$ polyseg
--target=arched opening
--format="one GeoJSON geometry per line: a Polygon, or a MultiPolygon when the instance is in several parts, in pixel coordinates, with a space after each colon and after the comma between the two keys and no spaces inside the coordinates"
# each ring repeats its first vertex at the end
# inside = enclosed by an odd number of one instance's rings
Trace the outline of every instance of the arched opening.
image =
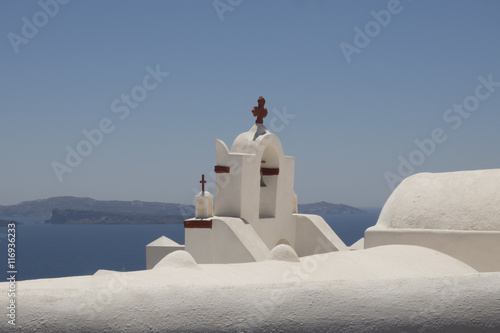
{"type": "Polygon", "coordinates": [[[276,202],[279,172],[279,156],[275,148],[270,145],[264,151],[261,161],[261,167],[259,171],[261,174],[260,200],[259,205],[259,218],[270,218],[275,217],[276,211],[276,202]]]}

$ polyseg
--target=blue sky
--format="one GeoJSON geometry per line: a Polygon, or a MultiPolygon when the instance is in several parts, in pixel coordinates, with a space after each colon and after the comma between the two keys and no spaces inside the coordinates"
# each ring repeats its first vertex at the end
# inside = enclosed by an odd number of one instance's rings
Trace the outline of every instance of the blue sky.
{"type": "Polygon", "coordinates": [[[229,145],[239,133],[249,130],[254,121],[250,111],[262,94],[270,114],[264,124],[276,117],[275,133],[280,137],[286,154],[296,157],[295,189],[301,203],[324,201],[359,206],[382,206],[398,181],[412,173],[494,168],[500,167],[500,3],[496,1],[326,1],[316,0],[272,1],[76,1],[8,1],[0,3],[0,75],[0,205],[61,195],[86,196],[98,199],[135,200],[190,203],[202,172],[210,181],[215,161],[214,140],[219,137],[229,145]],[[109,133],[95,136],[90,153],[83,131],[97,129],[102,121],[109,133]],[[66,163],[67,147],[87,153],[73,168],[66,163]],[[54,161],[72,170],[60,169],[59,179],[54,170],[54,161]],[[127,95],[136,97],[127,104],[121,99],[127,95]],[[146,76],[152,71],[159,72],[157,79],[146,76]]]}

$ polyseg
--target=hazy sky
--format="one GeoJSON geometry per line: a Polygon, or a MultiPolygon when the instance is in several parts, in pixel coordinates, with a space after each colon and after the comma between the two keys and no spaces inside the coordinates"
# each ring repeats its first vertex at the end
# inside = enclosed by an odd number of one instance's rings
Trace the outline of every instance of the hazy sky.
{"type": "Polygon", "coordinates": [[[270,114],[264,123],[281,138],[285,154],[295,157],[295,189],[301,203],[326,201],[364,207],[383,205],[398,181],[412,173],[494,168],[500,167],[500,1],[326,1],[316,0],[272,1],[237,0],[205,1],[8,1],[0,3],[0,74],[0,205],[64,195],[109,199],[190,203],[202,172],[212,181],[216,137],[231,145],[236,135],[249,129],[255,121],[250,111],[262,94],[270,114]]]}

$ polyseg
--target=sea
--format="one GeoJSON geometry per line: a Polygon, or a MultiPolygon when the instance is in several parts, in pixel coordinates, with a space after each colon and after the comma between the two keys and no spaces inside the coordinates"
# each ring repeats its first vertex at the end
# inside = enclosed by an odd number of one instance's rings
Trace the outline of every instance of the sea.
{"type": "MultiPolygon", "coordinates": [[[[184,244],[184,228],[182,223],[177,224],[149,225],[65,225],[43,224],[44,218],[25,218],[4,216],[0,219],[20,221],[23,225],[17,225],[15,229],[15,268],[17,272],[16,280],[24,280],[82,275],[91,275],[100,269],[119,271],[129,271],[144,270],[146,266],[146,255],[145,246],[160,237],[165,236],[180,244],[184,244]]],[[[368,212],[364,214],[322,215],[324,219],[348,247],[364,236],[364,232],[367,228],[376,224],[381,208],[363,208],[368,212]]],[[[0,227],[0,255],[4,254],[5,273],[9,270],[7,266],[7,248],[8,240],[6,227],[0,227]]]]}

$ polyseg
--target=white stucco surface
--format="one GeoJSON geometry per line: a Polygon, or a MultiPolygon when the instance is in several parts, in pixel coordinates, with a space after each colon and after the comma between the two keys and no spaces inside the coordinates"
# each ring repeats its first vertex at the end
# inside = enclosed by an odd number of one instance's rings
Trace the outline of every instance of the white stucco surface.
{"type": "Polygon", "coordinates": [[[385,204],[377,223],[377,226],[398,229],[431,229],[477,231],[500,231],[500,169],[492,169],[488,170],[463,171],[443,173],[421,173],[406,178],[394,191],[385,204]]]}
{"type": "Polygon", "coordinates": [[[500,169],[465,171],[433,174],[429,173],[416,174],[404,180],[391,195],[384,206],[376,225],[365,231],[365,248],[389,244],[402,244],[419,245],[438,250],[461,260],[482,272],[491,272],[500,271],[500,169]]]}
{"type": "Polygon", "coordinates": [[[185,250],[185,246],[181,245],[170,239],[164,236],[163,236],[146,245],[146,268],[149,269],[153,268],[159,261],[167,255],[175,251],[181,250],[185,250]]]}
{"type": "Polygon", "coordinates": [[[299,256],[303,256],[334,251],[344,251],[349,249],[330,227],[322,217],[310,214],[295,214],[296,220],[296,229],[295,250],[299,256]]]}
{"type": "Polygon", "coordinates": [[[249,131],[239,134],[233,142],[231,149],[231,153],[255,154],[264,147],[267,146],[273,142],[273,146],[275,146],[279,154],[283,154],[283,149],[281,143],[276,135],[271,133],[263,124],[254,124],[249,131]]]}
{"type": "Polygon", "coordinates": [[[195,197],[195,214],[196,218],[207,218],[213,216],[213,196],[207,191],[200,191],[195,197]]]}
{"type": "Polygon", "coordinates": [[[349,250],[360,250],[364,249],[364,238],[365,237],[361,238],[350,246],[349,245],[349,250]]]}
{"type": "Polygon", "coordinates": [[[250,224],[241,219],[235,218],[219,217],[221,218],[214,218],[214,225],[212,230],[213,250],[214,263],[233,263],[259,261],[265,260],[269,252],[269,250],[250,224]]]}
{"type": "Polygon", "coordinates": [[[267,258],[267,260],[285,261],[294,262],[298,262],[300,261],[298,256],[296,252],[289,245],[283,244],[279,244],[271,250],[267,258]]]}
{"type": "Polygon", "coordinates": [[[200,263],[217,263],[221,264],[228,263],[249,262],[265,260],[269,252],[268,248],[250,224],[239,218],[225,217],[216,217],[211,217],[212,223],[212,229],[206,228],[201,229],[195,228],[185,228],[186,250],[200,263]]]}
{"type": "MultiPolygon", "coordinates": [[[[17,332],[150,332],[169,331],[212,332],[263,332],[272,330],[286,332],[371,332],[378,331],[389,332],[414,331],[425,328],[425,332],[455,332],[459,329],[477,332],[493,332],[500,328],[500,273],[478,273],[463,263],[436,251],[419,247],[393,245],[358,251],[335,252],[301,258],[299,262],[273,260],[246,264],[197,265],[188,253],[182,251],[174,252],[165,258],[152,270],[133,272],[106,272],[92,276],[26,281],[18,283],[18,300],[24,310],[18,314],[17,332]]],[[[9,328],[4,320],[0,325],[0,331],[5,332],[9,328]]],[[[0,288],[5,288],[7,283],[1,283],[0,288]]]]}
{"type": "Polygon", "coordinates": [[[166,267],[171,268],[184,268],[197,267],[198,265],[192,256],[188,252],[184,251],[177,251],[168,255],[155,265],[153,269],[157,269],[166,267]]]}

